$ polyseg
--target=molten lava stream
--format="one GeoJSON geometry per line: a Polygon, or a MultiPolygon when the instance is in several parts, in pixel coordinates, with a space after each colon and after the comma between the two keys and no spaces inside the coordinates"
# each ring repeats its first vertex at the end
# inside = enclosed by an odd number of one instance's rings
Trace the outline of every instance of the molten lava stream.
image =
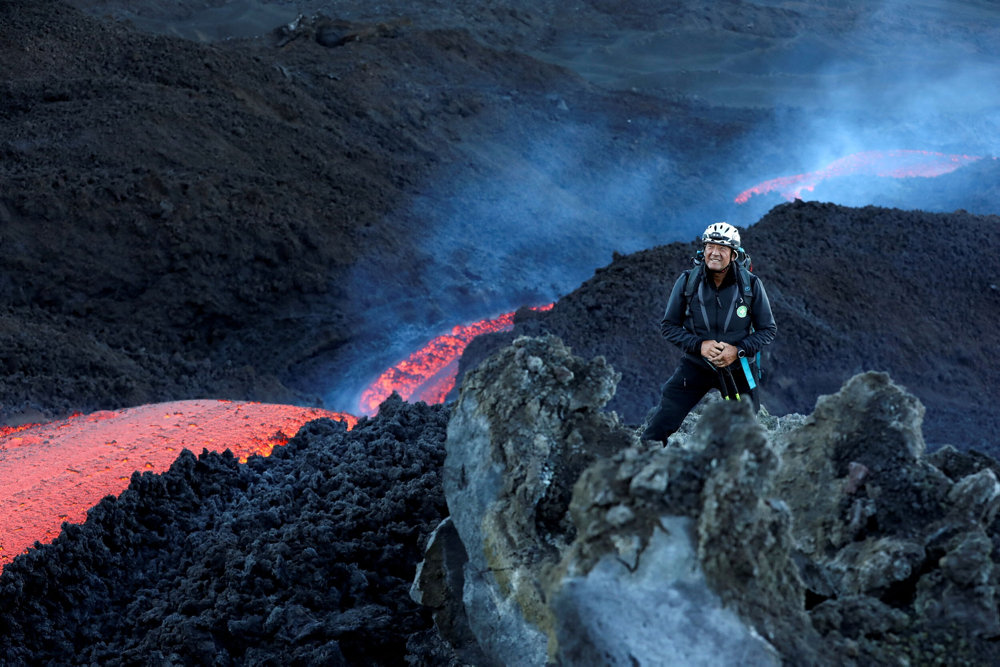
{"type": "Polygon", "coordinates": [[[229,449],[242,461],[255,454],[268,455],[275,445],[284,445],[305,422],[324,417],[346,421],[350,428],[357,422],[356,417],[320,409],[233,401],[193,400],[141,406],[116,412],[100,412],[39,425],[0,428],[0,569],[15,556],[24,552],[37,541],[49,542],[59,534],[63,522],[83,522],[89,509],[107,495],[117,495],[127,488],[132,472],[164,472],[185,448],[199,454],[203,448],[219,452],[229,449]]]}
{"type": "MultiPolygon", "coordinates": [[[[255,454],[268,456],[275,445],[284,445],[306,422],[320,418],[343,420],[352,428],[358,419],[350,414],[294,406],[213,400],[193,400],[141,406],[116,412],[97,412],[40,425],[0,427],[0,574],[4,565],[37,542],[49,542],[59,534],[63,522],[83,522],[89,509],[107,495],[117,495],[127,488],[133,472],[164,472],[185,448],[197,454],[204,449],[219,452],[229,449],[242,461],[255,454]]],[[[514,312],[493,319],[455,327],[450,334],[436,338],[382,375],[364,394],[362,404],[369,415],[395,390],[405,398],[439,404],[454,386],[459,357],[473,337],[486,332],[509,330],[513,326],[514,312]]],[[[549,310],[552,304],[536,309],[549,310]]]]}
{"type": "MultiPolygon", "coordinates": [[[[395,391],[405,400],[422,401],[430,403],[441,403],[454,386],[458,367],[458,359],[472,339],[484,333],[507,331],[513,328],[515,313],[510,312],[493,319],[484,320],[468,325],[460,325],[453,328],[450,333],[436,337],[421,348],[382,373],[363,393],[359,402],[361,413],[369,415],[375,414],[379,405],[395,391]]],[[[538,311],[551,310],[553,303],[531,309],[538,311]]]]}
{"type": "Polygon", "coordinates": [[[898,178],[923,177],[934,177],[954,171],[960,167],[982,159],[981,156],[942,153],[918,150],[862,151],[839,159],[817,171],[777,178],[762,182],[740,193],[734,200],[737,204],[746,203],[752,196],[777,191],[787,200],[800,199],[803,191],[813,191],[817,184],[827,179],[850,175],[863,175],[898,178]]]}

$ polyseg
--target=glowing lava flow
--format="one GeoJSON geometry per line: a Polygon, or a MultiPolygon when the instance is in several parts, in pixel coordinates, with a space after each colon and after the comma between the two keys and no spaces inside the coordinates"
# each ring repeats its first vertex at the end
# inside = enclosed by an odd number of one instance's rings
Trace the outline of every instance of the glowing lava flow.
{"type": "Polygon", "coordinates": [[[827,179],[850,175],[862,175],[899,178],[918,177],[934,177],[951,172],[967,164],[980,160],[981,156],[950,154],[916,150],[891,150],[887,151],[870,151],[853,154],[837,160],[818,171],[777,178],[760,183],[740,193],[735,199],[736,204],[746,203],[752,196],[777,191],[787,200],[800,199],[803,191],[812,191],[819,182],[827,179]]]}
{"type": "MultiPolygon", "coordinates": [[[[142,406],[118,411],[79,415],[42,425],[0,426],[0,573],[4,565],[37,542],[49,542],[59,534],[63,522],[83,522],[89,509],[107,495],[117,495],[127,488],[133,471],[164,472],[185,448],[197,454],[204,449],[220,452],[228,449],[242,461],[255,454],[268,456],[275,445],[284,445],[306,422],[320,418],[343,420],[351,429],[358,419],[348,414],[295,406],[214,400],[192,400],[142,406]]],[[[395,390],[405,399],[441,402],[454,385],[458,359],[472,338],[483,333],[512,329],[514,312],[496,318],[454,328],[449,334],[438,337],[400,363],[384,372],[363,395],[362,403],[367,414],[373,414],[383,400],[395,390]]],[[[552,304],[534,310],[549,310],[552,304]]]]}
{"type": "Polygon", "coordinates": [[[116,412],[100,412],[39,425],[0,428],[0,569],[15,556],[24,552],[37,541],[48,542],[59,534],[63,522],[83,522],[89,509],[107,495],[117,495],[127,487],[133,471],[165,472],[185,447],[193,452],[230,450],[242,461],[254,454],[268,455],[275,445],[284,445],[305,422],[324,417],[346,421],[350,428],[357,422],[355,417],[320,409],[268,404],[210,400],[193,400],[141,406],[116,412]]]}
{"type": "MultiPolygon", "coordinates": [[[[344,420],[352,428],[358,419],[350,415],[313,408],[240,402],[203,400],[174,402],[74,417],[49,424],[0,428],[0,567],[38,541],[49,541],[59,534],[62,522],[82,522],[87,510],[107,495],[125,490],[134,471],[164,472],[185,448],[198,453],[204,448],[214,451],[231,450],[241,461],[254,454],[268,455],[276,444],[285,444],[305,422],[322,417],[344,420]]],[[[449,334],[439,336],[379,376],[362,395],[359,408],[366,414],[374,414],[383,400],[396,390],[404,399],[440,403],[454,386],[459,357],[472,339],[483,333],[509,330],[513,326],[514,312],[493,319],[454,327],[449,334]]],[[[912,150],[866,151],[837,160],[818,171],[773,179],[744,190],[734,200],[741,205],[754,196],[776,191],[789,200],[798,198],[824,180],[849,175],[888,177],[932,177],[949,173],[982,157],[912,150]]],[[[548,311],[553,304],[535,309],[548,311]]]]}
{"type": "MultiPolygon", "coordinates": [[[[360,410],[366,414],[374,414],[382,402],[395,390],[404,400],[423,401],[429,404],[442,402],[453,387],[456,378],[459,358],[471,340],[480,334],[510,330],[513,326],[515,313],[511,312],[496,318],[454,327],[450,333],[434,338],[423,347],[384,372],[364,391],[360,400],[360,410]]],[[[551,309],[554,303],[531,309],[542,311],[551,309]]]]}

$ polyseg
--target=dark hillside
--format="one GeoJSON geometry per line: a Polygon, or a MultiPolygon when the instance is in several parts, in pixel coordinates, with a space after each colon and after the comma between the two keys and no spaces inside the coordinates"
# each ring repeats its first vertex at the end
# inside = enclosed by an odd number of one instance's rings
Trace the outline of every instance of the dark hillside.
{"type": "MultiPolygon", "coordinates": [[[[864,370],[885,371],[922,400],[927,408],[923,433],[931,445],[950,443],[960,448],[973,447],[999,453],[994,435],[1000,427],[1000,415],[988,398],[1000,392],[1000,373],[992,360],[997,345],[990,334],[1000,326],[1000,256],[986,248],[983,240],[993,238],[1000,218],[962,213],[940,214],[869,207],[858,209],[827,204],[799,202],[778,206],[742,235],[771,301],[780,332],[762,359],[765,376],[763,403],[772,414],[810,413],[818,395],[835,392],[847,378],[864,370]]],[[[687,266],[697,245],[676,243],[617,258],[546,314],[527,316],[512,335],[551,332],[563,338],[579,355],[603,354],[624,375],[611,406],[631,423],[638,423],[658,401],[658,387],[668,377],[681,353],[658,337],[658,324],[675,278],[687,266]]],[[[468,366],[507,336],[470,345],[468,366]]]]}
{"type": "MultiPolygon", "coordinates": [[[[1000,210],[999,105],[992,87],[1000,43],[998,10],[980,0],[906,3],[486,0],[0,0],[0,425],[160,401],[207,397],[335,405],[428,338],[461,323],[561,297],[550,313],[523,313],[514,334],[476,339],[462,362],[466,371],[514,335],[556,333],[584,359],[601,353],[623,375],[611,407],[632,426],[642,421],[680,354],[656,333],[668,291],[695,248],[688,240],[715,219],[739,223],[773,302],[780,334],[765,357],[764,405],[774,414],[804,412],[859,371],[884,370],[925,404],[924,438],[1000,456],[1000,367],[994,362],[1000,305],[1000,259],[994,245],[1000,210]],[[738,192],[773,179],[803,186],[802,195],[858,206],[783,202],[780,187],[737,204],[738,192]],[[871,161],[870,153],[895,151],[916,162],[871,161]],[[304,16],[274,21],[294,4],[304,16]]],[[[329,421],[314,422],[268,459],[183,453],[165,475],[134,474],[130,489],[95,506],[84,525],[68,524],[55,541],[16,558],[0,576],[0,664],[456,664],[409,591],[428,538],[449,511],[442,486],[449,407],[406,404],[394,397],[350,432],[329,421]]],[[[859,599],[851,581],[838,600],[824,572],[801,565],[810,595],[796,597],[855,662],[910,640],[922,625],[897,635],[895,607],[923,606],[976,635],[968,658],[950,649],[966,640],[932,613],[922,642],[934,650],[868,664],[996,664],[999,509],[996,461],[944,447],[922,461],[915,407],[900,427],[896,405],[916,406],[880,375],[868,374],[820,412],[823,444],[806,431],[795,437],[803,471],[827,470],[826,479],[787,494],[838,535],[847,552],[829,561],[830,573],[862,573],[872,600],[859,599]]],[[[744,440],[726,440],[732,420],[702,420],[713,458],[656,448],[592,478],[595,502],[582,502],[625,548],[636,545],[626,512],[660,522],[670,493],[712,504],[713,524],[747,560],[717,563],[755,605],[782,530],[811,525],[783,509],[746,450],[772,458],[747,415],[744,440]],[[760,527],[758,544],[727,528],[760,527]]],[[[555,481],[524,526],[562,525],[578,460],[554,477],[540,464],[531,480],[555,481]]],[[[543,425],[573,453],[589,433],[566,409],[543,425]]],[[[509,392],[500,384],[497,404],[537,405],[537,383],[509,392]]],[[[520,444],[546,441],[545,431],[507,413],[495,421],[530,434],[520,444]]],[[[793,419],[768,419],[772,445],[798,426],[793,419]]],[[[561,384],[573,375],[561,364],[550,377],[561,384]]]]}
{"type": "MultiPolygon", "coordinates": [[[[140,32],[125,23],[95,19],[54,0],[0,4],[0,303],[0,421],[32,409],[48,416],[199,396],[312,403],[353,365],[357,376],[375,375],[398,358],[403,331],[431,332],[552,294],[535,275],[574,262],[596,267],[609,255],[590,236],[604,233],[612,219],[599,187],[609,171],[631,179],[636,164],[662,164],[663,176],[674,169],[660,156],[739,135],[761,116],[755,111],[714,112],[634,94],[622,96],[594,88],[569,71],[518,52],[487,47],[466,29],[418,27],[409,21],[354,23],[314,17],[256,38],[207,44],[140,32]],[[464,212],[484,199],[481,187],[458,188],[457,182],[492,183],[499,169],[510,175],[538,174],[539,149],[543,159],[571,160],[572,183],[542,182],[546,197],[579,206],[587,221],[573,216],[571,232],[536,231],[522,243],[537,256],[523,258],[517,271],[494,243],[468,244],[486,233],[464,212]],[[460,220],[456,229],[436,226],[427,211],[460,220]],[[583,203],[559,189],[582,187],[591,194],[583,203]],[[531,148],[537,137],[560,137],[553,145],[531,148]],[[483,270],[486,262],[502,267],[505,280],[483,270]]],[[[669,201],[691,204],[704,195],[701,172],[681,188],[660,192],[645,216],[659,215],[669,201]]],[[[518,215],[501,221],[503,226],[537,230],[518,215]]],[[[698,172],[709,169],[707,158],[691,157],[698,172]]],[[[494,196],[506,196],[516,185],[503,185],[494,196]]]]}

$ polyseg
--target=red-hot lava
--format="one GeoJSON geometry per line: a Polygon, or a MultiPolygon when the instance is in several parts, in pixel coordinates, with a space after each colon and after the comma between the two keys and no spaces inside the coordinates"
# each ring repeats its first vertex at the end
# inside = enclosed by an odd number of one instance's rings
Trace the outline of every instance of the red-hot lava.
{"type": "Polygon", "coordinates": [[[46,424],[0,428],[0,569],[15,556],[25,551],[37,541],[49,542],[59,534],[63,522],[83,522],[88,509],[108,495],[117,495],[127,487],[133,471],[165,472],[184,448],[199,454],[203,448],[215,451],[231,450],[241,461],[254,454],[268,455],[275,445],[284,445],[305,422],[324,417],[346,421],[350,428],[357,422],[355,417],[316,408],[213,400],[193,400],[140,406],[116,412],[102,412],[76,416],[46,424]]]}
{"type": "MultiPolygon", "coordinates": [[[[0,567],[38,542],[49,542],[59,534],[63,522],[83,522],[88,509],[108,495],[117,495],[127,488],[132,472],[165,472],[184,448],[194,452],[231,450],[242,462],[253,454],[269,455],[274,446],[285,444],[305,422],[323,417],[346,421],[350,429],[358,420],[353,415],[313,408],[231,401],[195,400],[141,406],[114,412],[98,412],[40,425],[0,426],[0,567]]],[[[381,402],[395,390],[404,398],[439,404],[454,385],[458,359],[470,341],[479,334],[507,330],[513,326],[514,312],[496,318],[454,328],[449,334],[438,337],[383,374],[363,393],[362,408],[366,414],[374,414],[381,402]]],[[[537,310],[551,309],[551,303],[537,310]]]]}
{"type": "MultiPolygon", "coordinates": [[[[381,374],[362,394],[360,401],[360,409],[364,414],[373,415],[382,402],[395,390],[404,400],[423,401],[429,404],[442,402],[454,386],[459,358],[471,340],[480,334],[510,330],[513,326],[515,313],[508,313],[496,318],[454,327],[450,333],[434,338],[423,347],[381,374]]],[[[542,311],[551,309],[554,303],[533,309],[542,311]]]]}
{"type": "Polygon", "coordinates": [[[934,177],[951,172],[967,164],[980,160],[981,156],[950,154],[918,150],[890,150],[886,151],[869,151],[853,154],[837,160],[817,171],[772,179],[753,186],[736,196],[735,203],[744,204],[753,196],[776,191],[787,200],[800,199],[803,191],[812,191],[819,182],[827,179],[850,175],[862,175],[899,178],[918,177],[934,177]]]}

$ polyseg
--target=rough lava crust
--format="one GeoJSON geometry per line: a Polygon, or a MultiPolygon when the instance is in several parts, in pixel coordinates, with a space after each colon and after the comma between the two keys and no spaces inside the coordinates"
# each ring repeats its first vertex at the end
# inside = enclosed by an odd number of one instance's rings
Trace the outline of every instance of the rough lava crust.
{"type": "MultiPolygon", "coordinates": [[[[66,524],[59,538],[11,561],[0,577],[0,663],[217,664],[484,664],[527,655],[534,661],[635,664],[666,652],[811,664],[998,663],[998,426],[1000,377],[990,332],[1000,329],[1000,256],[970,241],[996,238],[1000,164],[987,159],[938,178],[894,182],[879,208],[753,198],[749,208],[720,206],[768,171],[801,140],[788,129],[812,121],[829,99],[806,72],[773,74],[766,52],[795,65],[846,49],[862,58],[843,71],[865,71],[865,54],[883,38],[933,54],[959,46],[988,60],[997,54],[996,21],[978,20],[988,3],[964,3],[953,24],[879,3],[803,3],[493,2],[343,3],[340,18],[313,14],[232,40],[171,31],[170,21],[195,17],[206,30],[229,4],[276,17],[275,3],[14,0],[0,4],[0,416],[8,425],[86,411],[203,397],[320,404],[323,390],[372,376],[391,362],[404,336],[564,293],[550,314],[521,312],[513,335],[476,339],[462,360],[467,379],[455,405],[431,407],[391,399],[349,433],[330,421],[313,422],[268,459],[184,453],[164,475],[135,474],[127,491],[92,508],[85,524],[66,524]],[[742,406],[706,400],[667,449],[649,448],[634,435],[678,354],[655,335],[666,295],[706,219],[742,215],[747,242],[775,305],[780,334],[764,360],[766,413],[755,422],[742,406]],[[645,56],[670,57],[662,24],[697,42],[727,70],[650,70],[645,56]],[[607,196],[608,184],[637,175],[650,186],[641,199],[607,196]],[[518,234],[477,235],[495,216],[518,234]],[[567,226],[524,239],[560,211],[567,226]],[[519,210],[528,182],[545,196],[519,210]],[[643,631],[643,606],[651,608],[656,632],[643,631]]],[[[932,150],[995,153],[996,114],[963,105],[932,110],[966,137],[935,136],[932,150]]],[[[865,142],[897,126],[908,144],[926,140],[927,121],[902,104],[885,117],[848,109],[865,142]]],[[[905,89],[870,87],[887,109],[905,89]]]]}

